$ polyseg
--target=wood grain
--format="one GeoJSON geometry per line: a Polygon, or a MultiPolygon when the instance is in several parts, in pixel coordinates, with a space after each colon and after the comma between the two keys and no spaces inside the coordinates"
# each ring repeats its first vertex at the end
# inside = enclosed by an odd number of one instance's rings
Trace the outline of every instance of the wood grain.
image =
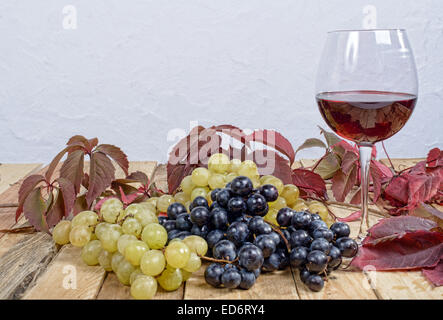
{"type": "Polygon", "coordinates": [[[7,190],[9,188],[15,183],[30,173],[36,170],[41,167],[41,164],[36,163],[34,164],[0,164],[0,194],[7,190]]]}

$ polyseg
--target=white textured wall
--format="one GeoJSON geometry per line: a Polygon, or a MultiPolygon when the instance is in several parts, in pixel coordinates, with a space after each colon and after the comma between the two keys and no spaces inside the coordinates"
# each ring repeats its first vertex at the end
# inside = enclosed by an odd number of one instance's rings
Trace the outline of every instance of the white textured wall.
{"type": "MultiPolygon", "coordinates": [[[[121,146],[132,160],[164,159],[171,142],[166,139],[168,131],[174,128],[188,129],[190,120],[199,120],[202,124],[229,123],[248,128],[277,128],[297,146],[306,138],[318,135],[317,124],[325,125],[314,103],[314,85],[317,66],[327,30],[332,29],[362,28],[363,8],[370,3],[377,8],[377,28],[403,27],[407,29],[416,57],[420,84],[419,101],[411,120],[401,132],[386,143],[392,157],[424,156],[429,147],[442,146],[443,70],[443,1],[389,0],[356,1],[236,0],[157,0],[153,1],[109,0],[0,0],[0,162],[30,162],[50,160],[72,134],[81,134],[121,146]],[[62,8],[70,3],[77,8],[78,29],[64,30],[62,8]]],[[[318,156],[315,151],[305,151],[303,157],[318,156]]]]}

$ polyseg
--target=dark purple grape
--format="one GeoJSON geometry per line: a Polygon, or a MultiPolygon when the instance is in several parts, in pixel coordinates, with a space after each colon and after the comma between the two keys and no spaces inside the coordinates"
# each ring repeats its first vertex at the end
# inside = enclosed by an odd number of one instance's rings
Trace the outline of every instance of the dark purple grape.
{"type": "Polygon", "coordinates": [[[314,250],[314,251],[309,252],[306,259],[307,260],[306,264],[306,268],[312,273],[319,273],[323,272],[326,268],[327,267],[328,259],[327,255],[323,252],[318,250],[314,250]]]}
{"type": "Polygon", "coordinates": [[[305,283],[308,287],[311,290],[316,292],[321,291],[324,286],[324,282],[321,276],[319,275],[317,275],[313,274],[315,275],[311,275],[306,279],[305,283]]]}
{"type": "Polygon", "coordinates": [[[307,278],[312,274],[305,268],[301,270],[300,271],[300,275],[299,273],[300,278],[303,283],[306,283],[307,278]]]}
{"type": "Polygon", "coordinates": [[[163,227],[165,228],[168,233],[173,230],[176,229],[176,221],[174,220],[168,220],[163,223],[163,227]]]}
{"type": "Polygon", "coordinates": [[[234,193],[243,197],[248,196],[251,192],[253,188],[253,184],[251,180],[248,177],[244,176],[238,176],[231,181],[231,184],[230,188],[234,193]]]}
{"type": "Polygon", "coordinates": [[[323,238],[318,238],[313,240],[310,246],[310,250],[312,251],[315,250],[319,250],[323,252],[327,255],[329,254],[331,247],[332,246],[330,242],[323,238]]]}
{"type": "Polygon", "coordinates": [[[209,216],[210,214],[209,209],[203,206],[199,206],[193,208],[190,214],[190,218],[192,222],[196,224],[200,227],[208,223],[209,221],[209,216]]]}
{"type": "Polygon", "coordinates": [[[276,251],[276,246],[277,246],[272,236],[271,236],[267,234],[263,234],[256,237],[254,241],[254,245],[255,245],[262,250],[264,258],[266,258],[276,251]]]}
{"type": "Polygon", "coordinates": [[[176,219],[176,229],[178,229],[184,231],[190,231],[192,227],[192,223],[190,219],[190,215],[187,213],[182,213],[178,215],[176,219]]]}
{"type": "Polygon", "coordinates": [[[237,257],[235,244],[228,240],[221,240],[215,244],[212,251],[213,251],[213,257],[217,259],[227,260],[232,261],[237,257]]]}
{"type": "Polygon", "coordinates": [[[247,206],[243,198],[239,197],[232,197],[228,202],[227,208],[230,213],[236,214],[240,214],[246,212],[247,208],[247,206]]]}
{"type": "Polygon", "coordinates": [[[216,201],[216,197],[218,192],[223,189],[219,188],[215,188],[217,189],[213,189],[211,192],[211,199],[214,203],[216,201]]]}
{"type": "Polygon", "coordinates": [[[332,246],[329,253],[329,257],[328,268],[334,270],[338,268],[342,262],[341,252],[337,247],[333,246],[332,246]]]}
{"type": "Polygon", "coordinates": [[[348,225],[346,223],[342,222],[335,222],[335,223],[331,225],[330,229],[335,235],[335,237],[336,239],[344,237],[348,237],[350,234],[350,229],[348,225]]]}
{"type": "Polygon", "coordinates": [[[221,277],[225,270],[224,270],[223,266],[217,263],[211,263],[206,269],[204,275],[205,279],[207,283],[214,287],[220,287],[221,285],[221,277]]]}
{"type": "Polygon", "coordinates": [[[271,202],[275,201],[278,197],[278,191],[276,187],[272,185],[268,184],[262,185],[259,189],[260,194],[264,196],[267,202],[271,202]]]}
{"type": "Polygon", "coordinates": [[[224,232],[220,230],[211,230],[207,235],[206,240],[209,248],[213,248],[215,245],[217,243],[225,238],[224,232]]]}
{"type": "Polygon", "coordinates": [[[258,216],[253,216],[249,222],[248,226],[251,232],[252,232],[257,235],[262,234],[268,234],[272,232],[272,228],[269,224],[264,221],[262,217],[258,216]]]}
{"type": "Polygon", "coordinates": [[[327,224],[324,221],[320,220],[313,220],[315,221],[311,221],[308,226],[308,230],[310,234],[313,234],[314,231],[319,228],[328,228],[327,224]]]}
{"type": "Polygon", "coordinates": [[[200,236],[201,237],[205,239],[206,239],[207,236],[210,230],[209,229],[208,225],[204,225],[201,227],[200,227],[197,225],[195,223],[191,229],[191,233],[194,235],[200,236]]]}
{"type": "Polygon", "coordinates": [[[312,215],[308,212],[295,212],[292,218],[292,226],[293,226],[297,229],[306,229],[309,225],[312,219],[311,216],[312,215]]]}
{"type": "Polygon", "coordinates": [[[202,206],[203,207],[207,207],[205,208],[209,209],[209,206],[207,201],[206,198],[202,197],[203,196],[198,196],[192,201],[189,207],[190,212],[191,211],[196,207],[202,206]]]}
{"type": "Polygon", "coordinates": [[[169,219],[165,216],[158,216],[158,223],[162,225],[165,224],[163,223],[169,219]]]}
{"type": "Polygon", "coordinates": [[[228,228],[226,234],[227,239],[234,243],[237,247],[241,246],[242,243],[245,242],[249,235],[249,230],[247,224],[246,224],[242,222],[233,222],[228,228]]]}
{"type": "Polygon", "coordinates": [[[278,253],[274,253],[269,256],[269,257],[265,259],[262,267],[262,271],[268,272],[272,272],[278,269],[281,263],[281,257],[278,253]]]}
{"type": "Polygon", "coordinates": [[[186,213],[187,213],[187,209],[186,208],[183,204],[177,202],[175,203],[170,204],[167,210],[167,215],[169,220],[175,220],[179,214],[186,213]]]}
{"type": "Polygon", "coordinates": [[[282,227],[288,227],[292,222],[292,218],[295,212],[291,209],[287,207],[280,209],[277,214],[277,219],[276,217],[278,224],[282,227]]]}
{"type": "Polygon", "coordinates": [[[252,244],[247,244],[249,245],[244,245],[239,251],[238,253],[239,261],[240,266],[250,271],[253,271],[257,269],[260,269],[264,261],[263,252],[256,246],[252,244]]]}
{"type": "Polygon", "coordinates": [[[222,207],[227,208],[228,203],[232,195],[232,191],[229,189],[225,188],[223,189],[222,189],[218,192],[216,197],[218,204],[222,207]]]}
{"type": "Polygon", "coordinates": [[[292,249],[290,255],[289,259],[291,266],[295,268],[298,268],[302,267],[306,263],[306,259],[308,254],[308,249],[305,247],[300,246],[292,249]]]}
{"type": "Polygon", "coordinates": [[[308,233],[304,230],[295,230],[291,235],[289,240],[291,245],[291,247],[304,246],[309,246],[312,241],[312,239],[308,233]]]}
{"type": "Polygon", "coordinates": [[[210,213],[209,217],[209,221],[211,225],[214,229],[226,230],[227,229],[228,221],[228,214],[226,210],[222,208],[214,208],[210,213]]]}
{"type": "Polygon", "coordinates": [[[333,240],[334,236],[333,232],[329,229],[320,227],[313,231],[312,235],[314,239],[320,238],[324,238],[329,241],[329,242],[333,240]]]}
{"type": "Polygon", "coordinates": [[[250,289],[254,285],[256,281],[256,277],[254,273],[250,271],[242,269],[240,272],[241,276],[241,281],[239,286],[238,287],[245,290],[250,289]]]}
{"type": "Polygon", "coordinates": [[[234,289],[238,287],[241,283],[242,278],[240,273],[237,269],[231,268],[229,269],[224,271],[224,272],[221,276],[221,284],[226,288],[234,289]]]}
{"type": "Polygon", "coordinates": [[[311,215],[311,219],[312,221],[317,220],[322,220],[321,216],[320,215],[316,213],[312,213],[311,215]]]}
{"type": "Polygon", "coordinates": [[[357,254],[358,250],[358,245],[354,240],[347,237],[342,237],[336,240],[336,244],[337,248],[341,251],[341,255],[344,257],[351,258],[355,256],[357,254]]]}
{"type": "Polygon", "coordinates": [[[247,200],[247,205],[248,211],[251,215],[256,216],[254,215],[260,216],[264,216],[268,212],[269,208],[265,198],[260,194],[251,194],[247,200]]]}

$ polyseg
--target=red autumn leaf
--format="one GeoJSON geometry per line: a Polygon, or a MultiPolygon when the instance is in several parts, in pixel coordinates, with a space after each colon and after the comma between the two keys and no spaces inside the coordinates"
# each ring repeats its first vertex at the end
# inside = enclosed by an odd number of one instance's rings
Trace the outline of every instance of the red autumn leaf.
{"type": "Polygon", "coordinates": [[[100,152],[95,152],[91,154],[90,169],[89,188],[86,195],[86,201],[89,208],[95,199],[109,186],[114,179],[115,169],[111,161],[104,153],[100,152]]]}
{"type": "Polygon", "coordinates": [[[16,211],[16,221],[18,221],[18,219],[23,211],[23,206],[26,199],[29,195],[39,183],[45,181],[45,177],[41,175],[31,175],[26,178],[25,178],[20,187],[18,194],[18,207],[16,211]]]}
{"type": "Polygon", "coordinates": [[[218,132],[221,132],[228,135],[244,144],[248,147],[250,146],[249,141],[247,141],[247,136],[242,129],[232,125],[225,124],[223,125],[219,125],[210,127],[210,129],[214,130],[218,132]]]}
{"type": "Polygon", "coordinates": [[[382,182],[382,178],[383,174],[377,165],[376,166],[373,160],[371,160],[369,169],[370,179],[372,181],[374,197],[374,202],[376,202],[377,201],[381,194],[382,182]]]}
{"type": "Polygon", "coordinates": [[[252,142],[250,141],[260,142],[267,146],[275,149],[288,157],[291,165],[295,162],[295,153],[293,148],[291,144],[284,136],[277,132],[273,130],[268,130],[257,130],[246,137],[247,141],[252,142]]]}
{"type": "Polygon", "coordinates": [[[435,148],[431,150],[430,150],[427,156],[427,161],[426,159],[427,165],[427,167],[432,168],[438,167],[439,166],[443,166],[443,150],[442,152],[439,148],[435,148]]]}
{"type": "Polygon", "coordinates": [[[118,147],[113,145],[107,144],[101,144],[95,149],[97,152],[101,152],[111,158],[119,165],[126,175],[128,175],[129,162],[127,158],[127,155],[118,147]]]}
{"type": "Polygon", "coordinates": [[[339,217],[337,217],[337,220],[343,222],[350,222],[359,220],[361,218],[362,214],[361,210],[359,210],[352,213],[348,216],[343,218],[339,217]]]}
{"type": "Polygon", "coordinates": [[[41,194],[41,186],[32,190],[24,202],[23,208],[23,212],[25,216],[32,225],[38,231],[42,231],[49,232],[49,229],[46,220],[45,214],[47,209],[47,205],[41,194]]]}
{"type": "Polygon", "coordinates": [[[143,172],[139,171],[134,171],[136,172],[133,172],[129,175],[126,178],[127,182],[138,182],[144,185],[148,185],[150,182],[150,180],[148,176],[143,172]]]}
{"type": "Polygon", "coordinates": [[[351,204],[359,205],[361,202],[361,188],[360,186],[356,192],[355,192],[350,201],[351,204]]]}
{"type": "Polygon", "coordinates": [[[418,269],[426,267],[435,267],[443,257],[443,233],[423,230],[412,232],[407,232],[401,236],[387,241],[382,241],[375,243],[370,242],[365,244],[360,248],[359,253],[352,261],[351,265],[361,269],[368,265],[374,266],[377,270],[399,270],[418,269]]]}
{"type": "Polygon", "coordinates": [[[86,201],[86,194],[84,194],[82,195],[77,197],[75,200],[73,211],[73,214],[74,216],[81,212],[89,209],[89,208],[86,201]]]}
{"type": "Polygon", "coordinates": [[[426,268],[422,270],[423,275],[435,286],[443,286],[443,259],[441,259],[438,265],[433,268],[426,268]]]}
{"type": "Polygon", "coordinates": [[[69,146],[65,148],[60,152],[56,155],[49,165],[47,170],[45,174],[45,177],[47,181],[50,181],[53,174],[58,164],[65,154],[69,151],[71,147],[69,146]]]}
{"type": "Polygon", "coordinates": [[[74,206],[76,195],[77,193],[74,186],[70,180],[61,177],[56,180],[58,182],[61,194],[62,194],[63,200],[63,207],[64,211],[63,213],[66,218],[71,212],[74,206]]]}
{"type": "Polygon", "coordinates": [[[321,176],[309,170],[303,169],[294,169],[292,172],[292,183],[308,194],[316,195],[322,198],[327,198],[326,191],[326,186],[324,181],[321,176]]]}
{"type": "Polygon", "coordinates": [[[380,162],[376,160],[371,160],[371,168],[377,168],[377,169],[381,174],[381,183],[385,183],[389,181],[393,176],[393,173],[391,169],[385,165],[380,162]]]}
{"type": "Polygon", "coordinates": [[[417,231],[422,230],[430,231],[438,225],[430,220],[418,217],[410,216],[398,216],[400,217],[386,218],[381,220],[376,224],[370,228],[368,232],[370,234],[364,239],[364,243],[368,243],[382,238],[394,236],[399,237],[403,235],[407,232],[413,232],[417,231]]]}
{"type": "MultiPolygon", "coordinates": [[[[168,164],[177,165],[183,162],[188,156],[191,149],[191,144],[195,143],[195,141],[198,141],[199,134],[205,129],[203,126],[198,126],[191,129],[190,133],[185,137],[180,140],[172,149],[169,155],[168,164]]],[[[172,169],[174,167],[171,167],[171,171],[172,169]]],[[[169,177],[169,172],[168,175],[169,177]]]]}
{"type": "Polygon", "coordinates": [[[353,152],[346,151],[343,156],[342,158],[341,167],[343,173],[347,175],[347,173],[348,175],[352,169],[353,171],[354,166],[358,166],[359,158],[358,154],[357,154],[353,152]]]}
{"type": "Polygon", "coordinates": [[[63,194],[61,190],[57,188],[56,192],[55,201],[53,202],[46,215],[46,221],[49,228],[51,228],[57,224],[63,217],[65,214],[65,207],[64,202],[65,202],[63,194]]]}
{"type": "Polygon", "coordinates": [[[357,179],[358,169],[356,165],[354,165],[350,172],[346,174],[341,170],[336,173],[332,179],[332,191],[334,196],[337,201],[343,202],[356,183],[357,179]]]}
{"type": "Polygon", "coordinates": [[[99,212],[100,212],[101,207],[103,204],[105,202],[110,199],[114,198],[118,199],[118,197],[114,196],[108,196],[110,197],[105,197],[101,199],[96,203],[94,207],[94,211],[99,212]]]}
{"type": "Polygon", "coordinates": [[[120,194],[122,202],[127,206],[128,205],[132,203],[139,195],[136,193],[134,193],[126,195],[125,194],[121,186],[119,187],[120,191],[120,194]]]}
{"type": "Polygon", "coordinates": [[[76,193],[80,192],[80,187],[82,183],[84,176],[83,168],[84,168],[84,150],[76,150],[69,153],[60,170],[60,177],[64,178],[72,182],[74,186],[75,192],[76,193]]]}

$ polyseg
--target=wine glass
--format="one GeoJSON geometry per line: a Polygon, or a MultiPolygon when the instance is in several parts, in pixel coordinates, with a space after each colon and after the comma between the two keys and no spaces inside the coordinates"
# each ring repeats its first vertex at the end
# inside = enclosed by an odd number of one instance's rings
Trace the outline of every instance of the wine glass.
{"type": "Polygon", "coordinates": [[[418,87],[417,74],[413,55],[405,29],[377,29],[375,30],[353,30],[333,31],[328,33],[326,43],[322,55],[316,81],[316,100],[323,118],[331,129],[340,136],[357,143],[359,149],[361,172],[361,192],[362,218],[359,235],[357,240],[361,241],[366,235],[369,228],[368,209],[368,196],[369,170],[372,148],[376,142],[385,140],[398,132],[405,124],[411,115],[416,104],[418,87]]]}

